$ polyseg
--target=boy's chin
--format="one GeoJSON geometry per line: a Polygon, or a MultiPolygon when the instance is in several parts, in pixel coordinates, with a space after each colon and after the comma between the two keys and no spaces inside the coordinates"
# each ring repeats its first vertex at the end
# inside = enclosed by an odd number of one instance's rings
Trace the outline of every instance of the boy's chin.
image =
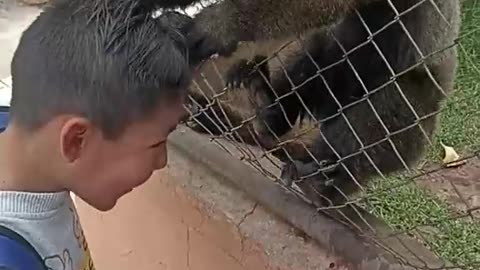
{"type": "Polygon", "coordinates": [[[105,212],[110,210],[114,208],[117,202],[118,198],[109,198],[103,197],[105,198],[101,198],[98,200],[83,198],[81,199],[83,200],[89,205],[94,208],[100,211],[105,212]]]}
{"type": "Polygon", "coordinates": [[[112,209],[116,206],[118,200],[124,196],[132,191],[134,189],[130,189],[123,192],[119,192],[115,194],[112,192],[108,194],[101,194],[97,193],[93,194],[83,194],[83,196],[79,194],[76,195],[79,197],[85,202],[92,207],[100,211],[104,212],[108,211],[112,209]]]}
{"type": "Polygon", "coordinates": [[[92,206],[98,210],[104,212],[109,211],[114,208],[117,202],[117,200],[112,201],[114,202],[108,203],[104,203],[93,205],[92,206]]]}

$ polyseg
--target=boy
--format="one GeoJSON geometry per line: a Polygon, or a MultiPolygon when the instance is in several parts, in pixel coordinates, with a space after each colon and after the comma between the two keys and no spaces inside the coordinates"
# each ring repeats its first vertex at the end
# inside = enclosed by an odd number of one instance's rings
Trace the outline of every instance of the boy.
{"type": "Polygon", "coordinates": [[[195,55],[192,64],[193,45],[206,44],[190,20],[175,13],[154,20],[149,14],[150,8],[143,6],[142,1],[61,0],[46,9],[23,34],[12,62],[12,95],[9,125],[0,138],[0,269],[67,269],[82,270],[94,268],[75,208],[69,195],[70,191],[98,210],[105,211],[112,209],[119,198],[146,181],[155,170],[163,168],[167,161],[166,139],[185,114],[183,104],[191,76],[191,67],[209,56],[195,55]]]}

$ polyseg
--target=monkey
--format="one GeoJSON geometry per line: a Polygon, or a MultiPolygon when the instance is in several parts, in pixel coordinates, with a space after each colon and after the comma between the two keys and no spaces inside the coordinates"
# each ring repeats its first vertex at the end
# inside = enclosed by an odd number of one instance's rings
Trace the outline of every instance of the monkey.
{"type": "MultiPolygon", "coordinates": [[[[308,35],[311,30],[323,29],[357,7],[376,0],[349,0],[332,3],[328,1],[310,1],[294,2],[286,0],[273,1],[269,0],[260,0],[253,2],[249,0],[222,0],[209,5],[201,10],[194,18],[199,28],[210,36],[209,43],[204,43],[202,49],[208,48],[208,52],[202,54],[210,54],[214,50],[218,55],[232,59],[232,54],[238,51],[238,41],[255,43],[255,49],[259,49],[256,43],[272,41],[286,41],[294,36],[308,35]],[[298,20],[297,15],[309,18],[305,20],[298,20]]],[[[219,98],[215,99],[219,104],[210,105],[211,111],[196,113],[194,117],[199,124],[194,123],[189,127],[198,132],[219,135],[223,133],[219,127],[232,125],[237,128],[241,122],[253,114],[250,109],[256,106],[251,100],[262,96],[250,91],[248,95],[229,92],[219,98]],[[222,118],[219,124],[211,120],[218,117],[222,118]],[[227,105],[224,100],[230,101],[227,105]]],[[[303,118],[296,122],[294,130],[281,137],[282,141],[295,137],[296,134],[308,131],[308,135],[303,136],[301,145],[293,141],[283,147],[288,149],[290,153],[298,153],[297,157],[305,156],[303,145],[310,144],[317,128],[311,120],[303,118]]],[[[235,132],[241,137],[240,141],[254,146],[259,145],[252,136],[251,126],[257,124],[258,119],[254,119],[235,132]]],[[[199,93],[197,87],[191,87],[190,93],[194,98],[196,104],[188,104],[196,109],[207,106],[208,102],[203,93],[199,93]]],[[[296,52],[299,48],[285,52],[285,48],[279,52],[281,59],[296,52]]],[[[287,159],[283,150],[273,152],[274,156],[283,160],[287,159]]],[[[271,69],[274,76],[280,69],[277,62],[271,69]]],[[[274,51],[270,44],[270,52],[274,51]]],[[[213,88],[220,89],[221,85],[213,88]]],[[[260,100],[258,104],[264,104],[260,100]]],[[[209,76],[209,81],[213,78],[209,76]]]]}
{"type": "MultiPolygon", "coordinates": [[[[256,134],[263,146],[271,146],[280,137],[291,130],[290,123],[299,117],[313,116],[320,124],[319,132],[310,150],[315,158],[307,157],[285,163],[281,176],[287,183],[293,180],[320,205],[344,203],[348,196],[363,188],[370,178],[409,169],[420,159],[433,135],[438,121],[436,115],[442,103],[452,91],[457,65],[457,51],[454,45],[459,33],[460,19],[460,5],[458,0],[377,0],[351,1],[345,6],[338,1],[304,1],[283,5],[278,1],[258,1],[247,8],[247,0],[235,2],[245,3],[245,7],[213,16],[214,12],[207,9],[194,17],[204,30],[217,24],[217,34],[224,44],[235,44],[239,40],[261,40],[280,36],[298,33],[304,28],[314,28],[322,24],[332,22],[332,29],[316,31],[305,42],[305,53],[292,54],[287,60],[286,74],[279,72],[274,76],[260,76],[257,67],[268,75],[273,73],[265,65],[265,56],[259,55],[252,61],[239,60],[226,75],[227,86],[239,90],[238,85],[243,85],[255,92],[264,93],[269,101],[257,106],[257,117],[267,124],[257,126],[256,134]],[[320,6],[334,14],[324,19],[295,13],[310,4],[320,6]],[[236,28],[227,22],[238,22],[236,28]],[[265,104],[278,104],[266,109],[265,104]],[[293,87],[296,94],[288,95],[293,87]],[[226,24],[219,24],[223,20],[227,20],[226,24]],[[247,17],[256,19],[248,22],[247,17]],[[287,117],[283,117],[282,107],[287,117]],[[274,13],[269,17],[267,11],[274,13]]],[[[311,13],[319,11],[310,7],[311,13]]],[[[216,10],[222,10],[219,4],[216,10]]]]}
{"type": "MultiPolygon", "coordinates": [[[[221,72],[233,64],[236,59],[248,56],[255,52],[273,53],[278,47],[283,47],[278,52],[277,58],[268,61],[269,69],[275,72],[281,69],[281,61],[285,60],[288,56],[297,52],[301,49],[298,43],[287,38],[283,39],[261,42],[249,42],[241,44],[232,57],[214,59],[203,67],[200,72],[207,78],[206,82],[199,76],[194,77],[196,83],[191,86],[189,94],[191,98],[187,104],[192,116],[183,123],[196,132],[220,137],[229,132],[233,133],[228,138],[238,142],[258,147],[259,145],[254,135],[258,119],[254,117],[258,105],[262,105],[267,101],[265,95],[245,88],[240,91],[223,90],[223,82],[216,69],[221,72]]],[[[280,148],[270,153],[279,160],[298,159],[307,155],[306,150],[316,136],[318,128],[311,119],[305,118],[297,121],[292,129],[281,137],[281,141],[285,142],[280,148]]]]}
{"type": "MultiPolygon", "coordinates": [[[[270,0],[260,0],[254,2],[250,0],[222,0],[203,8],[194,18],[198,28],[210,37],[194,50],[201,55],[210,55],[214,52],[221,56],[230,57],[237,50],[239,41],[264,41],[285,39],[293,34],[301,35],[307,33],[310,29],[323,27],[328,23],[336,20],[340,15],[345,14],[357,6],[375,0],[348,0],[333,4],[323,1],[315,1],[298,3],[287,0],[274,1],[270,0]],[[298,20],[291,16],[308,15],[309,20],[298,20]],[[256,20],[261,24],[252,24],[256,20]],[[285,22],[279,26],[278,22],[285,22]]],[[[221,121],[228,126],[228,122],[240,123],[244,119],[253,103],[244,101],[248,100],[247,96],[230,94],[222,98],[232,101],[233,106],[225,104],[215,104],[212,109],[216,115],[222,117],[226,113],[229,118],[221,121]]],[[[207,128],[209,132],[218,135],[218,124],[210,121],[216,117],[206,113],[197,115],[196,119],[202,123],[203,127],[199,125],[190,126],[196,131],[205,133],[207,128]]],[[[256,145],[249,128],[251,124],[247,124],[236,133],[240,133],[241,141],[249,144],[256,145]]],[[[194,86],[191,94],[195,96],[195,101],[203,108],[208,102],[201,92],[197,94],[194,86]]],[[[176,2],[172,7],[185,7],[190,4],[200,2],[196,0],[184,0],[179,6],[176,2]]],[[[297,126],[304,122],[303,129],[308,130],[315,128],[310,126],[311,122],[302,120],[297,122],[297,126]]],[[[296,146],[290,148],[291,152],[303,152],[296,146]]],[[[282,137],[286,139],[292,137],[288,134],[282,137]]],[[[282,153],[277,151],[274,155],[278,157],[282,153]]],[[[310,137],[305,137],[305,142],[310,141],[310,137]]],[[[298,133],[292,131],[292,135],[298,133]]],[[[296,143],[291,141],[290,145],[296,143]]]]}

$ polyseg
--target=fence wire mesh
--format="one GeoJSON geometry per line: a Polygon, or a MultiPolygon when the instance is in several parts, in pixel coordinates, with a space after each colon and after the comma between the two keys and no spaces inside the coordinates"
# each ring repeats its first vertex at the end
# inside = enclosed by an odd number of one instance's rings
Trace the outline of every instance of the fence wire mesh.
{"type": "MultiPolygon", "coordinates": [[[[480,46],[480,1],[461,1],[461,17],[460,34],[447,43],[449,33],[455,32],[454,12],[439,1],[430,0],[406,1],[417,3],[406,7],[393,0],[381,0],[391,8],[392,20],[384,25],[374,25],[368,13],[359,9],[349,15],[351,20],[358,23],[351,31],[363,31],[364,39],[354,45],[350,37],[359,33],[335,31],[342,22],[298,37],[281,40],[243,43],[232,57],[215,59],[205,64],[191,87],[187,108],[192,116],[185,124],[197,132],[207,134],[215,144],[257,170],[271,180],[313,205],[320,211],[328,212],[358,232],[371,238],[406,264],[405,256],[416,257],[415,269],[480,269],[480,69],[478,65],[480,46]],[[410,235],[442,259],[444,266],[432,266],[414,251],[404,247],[409,254],[399,254],[384,244],[384,239],[410,235]],[[240,58],[251,59],[257,54],[265,54],[267,58],[254,64],[269,67],[266,75],[253,68],[250,73],[227,77],[240,58]],[[388,233],[382,232],[364,216],[364,211],[385,221],[389,228],[388,233]],[[346,216],[341,209],[353,206],[358,217],[346,216]],[[242,75],[242,84],[225,85],[242,75]],[[455,64],[452,58],[459,61],[453,77],[449,73],[455,64]],[[294,65],[300,57],[304,63],[294,65]]],[[[186,12],[195,14],[208,6],[208,2],[186,12]]]]}

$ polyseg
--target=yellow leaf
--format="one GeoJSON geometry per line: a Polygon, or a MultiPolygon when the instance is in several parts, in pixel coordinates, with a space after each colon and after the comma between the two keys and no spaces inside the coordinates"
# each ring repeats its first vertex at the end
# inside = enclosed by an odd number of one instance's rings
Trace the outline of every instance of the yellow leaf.
{"type": "Polygon", "coordinates": [[[466,163],[466,161],[464,160],[460,160],[460,156],[457,153],[453,147],[447,146],[445,144],[441,143],[442,147],[444,148],[445,154],[443,161],[443,164],[447,167],[455,167],[460,166],[466,163]]]}

